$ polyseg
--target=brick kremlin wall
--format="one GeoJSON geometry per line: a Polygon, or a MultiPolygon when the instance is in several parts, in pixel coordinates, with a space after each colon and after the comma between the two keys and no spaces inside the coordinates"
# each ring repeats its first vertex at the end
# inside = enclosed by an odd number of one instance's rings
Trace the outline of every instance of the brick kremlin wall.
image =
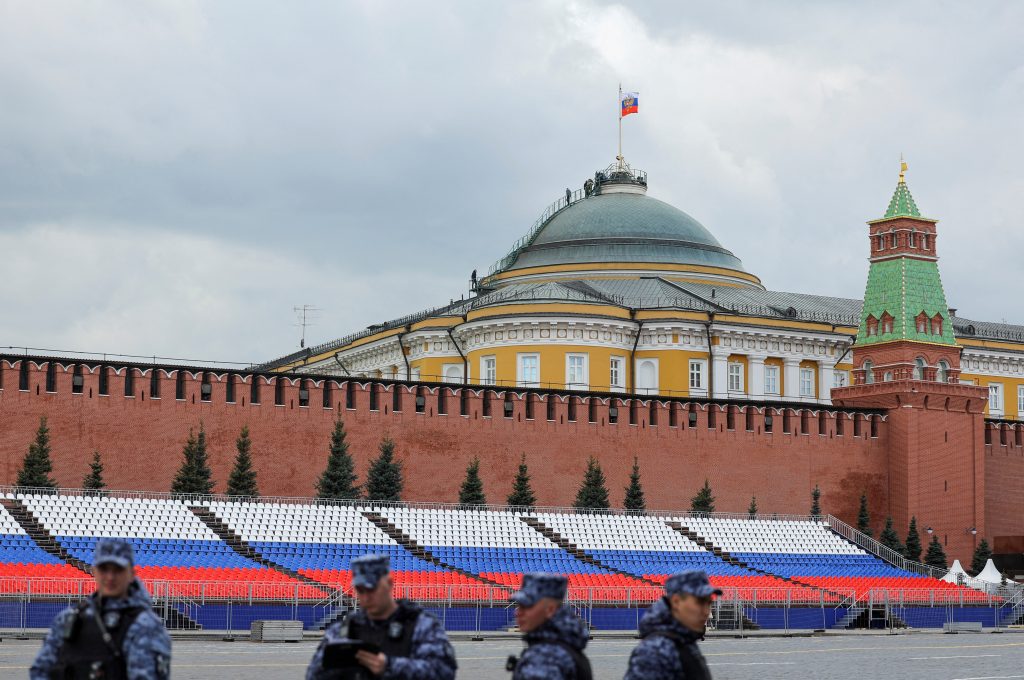
{"type": "Polygon", "coordinates": [[[718,510],[744,512],[755,494],[761,513],[807,513],[813,486],[821,485],[823,510],[854,524],[860,493],[867,491],[876,523],[881,524],[889,506],[886,417],[880,411],[785,408],[779,405],[617,399],[608,395],[579,395],[389,382],[360,382],[122,364],[80,364],[81,394],[73,391],[74,362],[55,359],[48,383],[49,361],[42,357],[27,360],[22,374],[21,357],[0,357],[0,483],[12,484],[41,417],[49,418],[56,481],[63,486],[79,487],[94,449],[102,453],[107,483],[112,488],[168,491],[190,428],[205,427],[217,491],[223,491],[234,456],[234,442],[243,424],[250,428],[262,494],[309,496],[325,464],[333,420],[343,418],[361,482],[383,436],[392,437],[405,470],[407,500],[455,501],[468,461],[478,455],[488,500],[501,503],[509,491],[521,454],[525,453],[539,505],[571,505],[589,455],[597,456],[607,477],[613,505],[621,504],[634,456],[638,457],[649,508],[685,509],[705,478],[710,479],[718,510]],[[125,374],[133,373],[132,396],[125,396],[125,374]],[[259,381],[259,404],[252,404],[252,380],[259,381]],[[151,374],[156,370],[159,398],[152,397],[151,374]],[[227,403],[228,380],[234,384],[235,403],[227,403]],[[100,395],[100,372],[106,370],[106,395],[100,395]]]}

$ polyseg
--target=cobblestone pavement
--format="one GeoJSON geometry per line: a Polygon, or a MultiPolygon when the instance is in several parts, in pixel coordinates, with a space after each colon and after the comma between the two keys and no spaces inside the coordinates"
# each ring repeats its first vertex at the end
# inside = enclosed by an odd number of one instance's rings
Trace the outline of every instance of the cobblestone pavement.
{"type": "MultiPolygon", "coordinates": [[[[778,678],[788,680],[811,680],[895,678],[902,680],[995,680],[1024,679],[1024,632],[1000,634],[968,634],[852,635],[790,638],[760,637],[745,639],[712,638],[701,644],[716,680],[760,680],[778,678]]],[[[226,680],[257,677],[261,680],[301,678],[316,642],[257,644],[246,641],[226,642],[194,639],[174,640],[173,680],[226,680]]],[[[458,640],[454,641],[459,662],[459,678],[508,678],[503,665],[510,654],[518,653],[522,646],[512,637],[478,641],[458,640]]],[[[587,648],[597,680],[621,679],[636,640],[624,638],[595,638],[587,648]]],[[[0,678],[24,677],[41,641],[5,639],[0,644],[0,678]]]]}

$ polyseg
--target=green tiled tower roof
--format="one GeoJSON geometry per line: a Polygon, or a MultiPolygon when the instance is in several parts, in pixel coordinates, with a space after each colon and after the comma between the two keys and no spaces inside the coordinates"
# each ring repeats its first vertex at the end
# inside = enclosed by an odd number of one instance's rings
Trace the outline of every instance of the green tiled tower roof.
{"type": "Polygon", "coordinates": [[[873,262],[870,266],[856,345],[862,346],[902,340],[918,341],[936,344],[956,345],[950,314],[944,294],[936,262],[904,257],[878,262],[873,262]],[[937,313],[943,318],[942,334],[931,334],[931,320],[937,313]],[[882,333],[881,317],[886,313],[894,317],[891,333],[882,333]],[[877,335],[867,336],[867,320],[870,315],[879,321],[877,335]],[[918,333],[916,320],[923,311],[928,318],[924,333],[918,333]]]}
{"type": "MultiPolygon", "coordinates": [[[[904,340],[951,345],[956,345],[951,317],[945,297],[936,261],[904,257],[871,262],[856,345],[861,346],[904,340]],[[892,332],[883,333],[882,317],[886,312],[893,317],[892,332]],[[931,321],[937,314],[942,316],[942,334],[933,334],[931,321]],[[868,336],[867,318],[872,315],[878,322],[877,334],[868,336]],[[916,319],[923,312],[928,319],[924,333],[918,333],[916,319]]],[[[883,220],[901,217],[922,217],[903,178],[903,164],[897,187],[883,220]]]]}
{"type": "Polygon", "coordinates": [[[900,180],[889,204],[883,219],[898,217],[922,217],[901,173],[900,180]]]}

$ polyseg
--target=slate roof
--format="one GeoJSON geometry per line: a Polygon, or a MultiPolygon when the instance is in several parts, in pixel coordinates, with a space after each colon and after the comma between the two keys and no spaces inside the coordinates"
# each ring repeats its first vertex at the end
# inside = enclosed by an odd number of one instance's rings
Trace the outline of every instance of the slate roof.
{"type": "MultiPolygon", "coordinates": [[[[634,279],[576,280],[512,284],[470,299],[462,300],[373,326],[333,341],[292,353],[258,366],[255,370],[270,370],[309,357],[341,349],[362,338],[432,318],[461,317],[472,310],[495,305],[540,302],[568,302],[618,306],[641,310],[683,310],[750,316],[753,323],[758,318],[825,323],[856,328],[861,322],[862,301],[855,299],[706,284],[676,282],[657,277],[634,279]]],[[[953,316],[953,325],[956,336],[1024,343],[1024,325],[981,322],[953,316]]]]}

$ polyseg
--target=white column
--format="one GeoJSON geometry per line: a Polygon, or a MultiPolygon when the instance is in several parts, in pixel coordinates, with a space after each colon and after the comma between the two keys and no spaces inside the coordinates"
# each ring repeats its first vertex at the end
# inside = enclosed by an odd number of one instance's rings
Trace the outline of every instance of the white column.
{"type": "Polygon", "coordinates": [[[712,357],[713,367],[713,380],[711,398],[721,398],[723,399],[728,397],[728,354],[715,352],[712,357]]]}
{"type": "Polygon", "coordinates": [[[764,362],[767,356],[761,355],[748,355],[747,360],[748,361],[747,390],[750,399],[757,400],[763,399],[764,395],[765,380],[764,371],[764,362]]]}
{"type": "Polygon", "coordinates": [[[800,359],[796,358],[784,358],[784,399],[788,401],[797,401],[800,399],[799,392],[799,371],[800,359]]]}
{"type": "Polygon", "coordinates": [[[833,364],[828,360],[818,360],[818,402],[824,404],[831,404],[830,394],[833,383],[833,364]]]}

